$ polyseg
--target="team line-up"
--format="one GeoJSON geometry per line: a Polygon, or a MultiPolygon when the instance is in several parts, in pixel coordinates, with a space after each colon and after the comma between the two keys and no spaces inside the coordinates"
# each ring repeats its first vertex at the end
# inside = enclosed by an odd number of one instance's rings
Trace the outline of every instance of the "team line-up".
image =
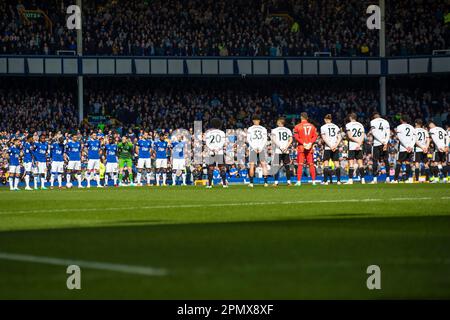
{"type": "MultiPolygon", "coordinates": [[[[182,185],[186,185],[186,171],[198,157],[192,157],[190,139],[180,134],[153,136],[143,130],[139,137],[121,136],[114,134],[104,134],[100,131],[91,133],[85,140],[79,134],[65,135],[59,133],[50,138],[43,134],[17,136],[11,139],[7,154],[9,165],[9,186],[12,191],[20,190],[18,186],[22,176],[25,182],[25,190],[44,189],[49,181],[51,189],[57,184],[60,189],[63,185],[63,177],[65,173],[66,187],[71,188],[76,180],[78,188],[84,188],[82,183],[85,179],[89,189],[93,180],[97,187],[130,185],[142,186],[144,181],[150,187],[154,175],[156,185],[166,185],[169,172],[174,186],[179,179],[182,185]],[[100,175],[103,167],[105,172],[103,186],[100,175]],[[87,159],[87,164],[83,177],[82,168],[87,159]],[[134,180],[133,165],[137,172],[134,180]]],[[[252,117],[253,125],[246,130],[245,136],[244,167],[248,164],[249,187],[254,187],[255,167],[261,168],[265,186],[268,186],[268,175],[274,176],[274,186],[278,185],[280,171],[284,170],[287,184],[291,185],[292,150],[296,151],[297,173],[296,186],[300,186],[304,165],[308,166],[312,184],[316,185],[316,169],[314,153],[319,144],[323,150],[321,157],[322,162],[323,184],[332,183],[334,175],[337,183],[341,185],[340,147],[344,142],[348,147],[348,184],[352,184],[356,176],[360,177],[361,183],[365,183],[366,166],[364,162],[363,145],[367,138],[364,127],[357,119],[357,114],[349,114],[347,123],[342,129],[332,122],[332,115],[326,115],[319,131],[309,120],[307,113],[302,113],[300,121],[292,131],[286,127],[284,118],[277,119],[277,127],[268,132],[257,115],[252,117]]],[[[417,182],[422,171],[426,174],[426,181],[438,182],[441,176],[444,182],[448,181],[450,133],[430,122],[426,126],[417,119],[412,127],[407,116],[402,116],[399,124],[394,130],[398,146],[393,179],[386,178],[386,182],[398,183],[401,173],[401,180],[407,183],[417,182]]],[[[221,129],[221,119],[214,118],[210,122],[210,127],[201,137],[201,161],[207,177],[207,188],[212,188],[214,177],[221,181],[222,187],[228,187],[228,178],[237,171],[236,164],[230,164],[229,156],[241,153],[234,149],[227,149],[227,143],[233,140],[221,129]]],[[[389,146],[391,139],[391,128],[389,122],[382,118],[378,112],[372,116],[369,133],[372,137],[372,183],[376,183],[382,167],[389,173],[389,146]]]]}

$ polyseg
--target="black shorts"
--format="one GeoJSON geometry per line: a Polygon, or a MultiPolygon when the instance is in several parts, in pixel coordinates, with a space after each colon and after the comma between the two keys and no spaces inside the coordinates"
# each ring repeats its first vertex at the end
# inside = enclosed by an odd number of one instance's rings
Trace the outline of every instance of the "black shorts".
{"type": "Polygon", "coordinates": [[[224,158],[224,154],[222,153],[220,154],[209,154],[209,155],[205,157],[205,163],[210,166],[213,166],[222,165],[225,163],[224,158]]]}
{"type": "Polygon", "coordinates": [[[259,163],[267,161],[266,160],[266,154],[265,150],[264,150],[259,153],[251,149],[250,148],[249,155],[249,163],[252,163],[257,164],[259,161],[259,163]]]}
{"type": "Polygon", "coordinates": [[[436,162],[446,162],[447,160],[447,156],[445,152],[441,152],[438,151],[434,152],[433,157],[433,161],[436,162]]]}
{"type": "Polygon", "coordinates": [[[351,160],[362,160],[363,158],[363,151],[361,150],[350,150],[348,153],[348,159],[351,160]]]}
{"type": "Polygon", "coordinates": [[[410,153],[405,151],[403,152],[399,152],[397,158],[398,161],[401,162],[411,161],[411,159],[412,153],[410,153]]]}
{"type": "Polygon", "coordinates": [[[325,149],[323,155],[323,161],[329,161],[331,159],[333,161],[339,161],[339,151],[337,150],[334,151],[325,149]]]}
{"type": "Polygon", "coordinates": [[[290,155],[288,154],[274,154],[274,159],[273,163],[276,165],[287,165],[291,163],[290,155]]]}
{"type": "Polygon", "coordinates": [[[428,162],[427,154],[426,154],[423,152],[415,152],[414,155],[414,162],[420,163],[424,163],[428,162]]]}
{"type": "Polygon", "coordinates": [[[383,150],[384,146],[382,145],[378,146],[374,146],[373,145],[372,152],[373,159],[378,161],[381,160],[387,160],[388,158],[388,152],[387,150],[383,150]]]}

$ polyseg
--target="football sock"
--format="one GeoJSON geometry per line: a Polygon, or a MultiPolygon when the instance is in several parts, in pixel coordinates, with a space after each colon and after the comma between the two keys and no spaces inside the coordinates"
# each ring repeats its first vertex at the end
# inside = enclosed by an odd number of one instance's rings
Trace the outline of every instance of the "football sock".
{"type": "Polygon", "coordinates": [[[90,172],[86,174],[87,185],[89,188],[90,184],[91,178],[91,173],[90,172]]]}
{"type": "Polygon", "coordinates": [[[406,175],[407,177],[405,178],[409,179],[411,176],[412,171],[411,166],[412,165],[408,164],[406,166],[406,175]]]}
{"type": "Polygon", "coordinates": [[[100,179],[100,175],[97,173],[95,173],[95,179],[97,183],[97,186],[100,186],[101,184],[100,179]]]}
{"type": "Polygon", "coordinates": [[[312,180],[313,181],[317,180],[316,179],[316,173],[315,166],[312,164],[310,164],[309,169],[312,180]]]}
{"type": "Polygon", "coordinates": [[[53,187],[54,185],[55,174],[51,174],[50,181],[50,186],[53,187]]]}
{"type": "Polygon", "coordinates": [[[415,170],[415,177],[416,181],[419,181],[420,171],[419,167],[418,169],[417,167],[415,170]]]}
{"type": "Polygon", "coordinates": [[[150,172],[147,172],[146,177],[147,184],[150,184],[151,176],[150,172]]]}
{"type": "Polygon", "coordinates": [[[34,177],[34,188],[37,188],[38,186],[38,176],[36,175],[34,175],[33,179],[34,177]]]}
{"type": "Polygon", "coordinates": [[[378,175],[378,162],[376,161],[374,161],[372,168],[372,175],[373,177],[377,177],[378,175]]]}
{"type": "Polygon", "coordinates": [[[301,181],[303,173],[303,165],[298,165],[297,176],[297,181],[301,181]]]}
{"type": "Polygon", "coordinates": [[[184,173],[182,173],[182,178],[183,184],[186,184],[186,174],[184,173]]]}
{"type": "Polygon", "coordinates": [[[266,175],[262,178],[264,178],[264,183],[267,184],[268,178],[268,176],[266,175]]]}
{"type": "Polygon", "coordinates": [[[81,181],[81,174],[79,174],[75,177],[77,177],[78,186],[81,186],[82,182],[81,181]]]}
{"type": "Polygon", "coordinates": [[[324,167],[323,172],[323,182],[326,183],[328,179],[329,175],[329,169],[328,167],[324,167]]]}
{"type": "Polygon", "coordinates": [[[25,178],[26,187],[29,188],[30,177],[29,173],[26,173],[25,178]]]}
{"type": "Polygon", "coordinates": [[[290,182],[291,176],[290,166],[288,165],[283,166],[285,167],[285,172],[287,181],[290,182]]]}
{"type": "Polygon", "coordinates": [[[138,172],[136,178],[136,183],[140,184],[141,182],[141,172],[138,172]]]}
{"type": "Polygon", "coordinates": [[[223,169],[221,172],[221,176],[223,185],[227,185],[226,174],[226,173],[223,169]]]}
{"type": "Polygon", "coordinates": [[[340,182],[341,173],[340,168],[336,168],[335,170],[336,178],[337,176],[337,181],[340,182]]]}
{"type": "Polygon", "coordinates": [[[254,180],[254,178],[255,177],[251,176],[249,178],[251,184],[253,184],[254,180]]]}
{"type": "Polygon", "coordinates": [[[108,186],[109,180],[109,173],[106,173],[105,176],[105,186],[108,186]]]}
{"type": "Polygon", "coordinates": [[[13,177],[9,177],[9,185],[11,190],[15,189],[14,188],[14,178],[13,177]]]}
{"type": "Polygon", "coordinates": [[[176,173],[172,173],[172,185],[176,185],[176,173]]]}
{"type": "Polygon", "coordinates": [[[365,169],[363,167],[359,167],[358,170],[358,174],[362,180],[363,179],[365,178],[365,169]]]}
{"type": "Polygon", "coordinates": [[[160,178],[161,174],[159,172],[157,173],[156,174],[156,184],[159,185],[160,183],[160,178]]]}
{"type": "Polygon", "coordinates": [[[15,179],[14,189],[15,187],[17,190],[18,186],[20,179],[21,178],[17,177],[15,179]]]}
{"type": "Polygon", "coordinates": [[[62,185],[62,174],[58,174],[57,178],[58,182],[58,186],[61,187],[62,185]]]}
{"type": "Polygon", "coordinates": [[[394,179],[396,181],[398,181],[399,176],[401,169],[401,164],[397,164],[395,168],[395,172],[394,179]]]}
{"type": "Polygon", "coordinates": [[[46,180],[45,179],[42,175],[41,178],[41,188],[44,187],[45,187],[46,180]]]}
{"type": "Polygon", "coordinates": [[[354,169],[355,168],[351,167],[349,169],[349,179],[352,179],[354,174],[354,169]]]}
{"type": "Polygon", "coordinates": [[[429,181],[430,179],[431,171],[430,173],[430,168],[425,168],[425,171],[426,181],[429,181]]]}

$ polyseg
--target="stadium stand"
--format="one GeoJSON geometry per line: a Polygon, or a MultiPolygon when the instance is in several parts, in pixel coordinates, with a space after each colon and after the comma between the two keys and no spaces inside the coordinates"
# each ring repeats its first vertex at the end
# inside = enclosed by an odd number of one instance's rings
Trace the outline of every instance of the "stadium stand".
{"type": "MultiPolygon", "coordinates": [[[[192,0],[146,1],[140,0],[122,1],[85,1],[83,5],[84,54],[93,55],[176,56],[314,56],[317,52],[335,56],[378,56],[378,32],[367,30],[365,21],[367,17],[365,13],[369,1],[308,0],[300,1],[239,0],[217,1],[192,0]]],[[[67,1],[21,1],[8,0],[0,2],[0,54],[56,54],[60,51],[76,51],[76,32],[67,29],[65,25],[67,1]],[[40,9],[47,15],[24,19],[23,8],[30,10],[40,9]]],[[[450,24],[445,17],[450,11],[446,0],[428,1],[401,0],[397,1],[387,1],[387,54],[395,56],[431,54],[435,50],[450,49],[450,24]]]]}

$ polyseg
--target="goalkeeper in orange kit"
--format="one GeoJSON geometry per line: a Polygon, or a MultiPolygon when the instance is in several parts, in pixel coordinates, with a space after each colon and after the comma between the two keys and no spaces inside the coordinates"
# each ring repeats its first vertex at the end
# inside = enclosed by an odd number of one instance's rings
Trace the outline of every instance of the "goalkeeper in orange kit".
{"type": "Polygon", "coordinates": [[[313,155],[314,153],[313,146],[316,141],[318,137],[317,130],[315,126],[308,121],[308,116],[306,112],[302,112],[301,115],[301,122],[295,126],[294,131],[294,137],[298,144],[297,149],[297,158],[298,164],[297,177],[297,181],[296,185],[301,185],[301,181],[303,170],[303,165],[305,161],[309,167],[310,172],[312,180],[312,184],[315,185],[316,173],[314,163],[313,155]]]}

